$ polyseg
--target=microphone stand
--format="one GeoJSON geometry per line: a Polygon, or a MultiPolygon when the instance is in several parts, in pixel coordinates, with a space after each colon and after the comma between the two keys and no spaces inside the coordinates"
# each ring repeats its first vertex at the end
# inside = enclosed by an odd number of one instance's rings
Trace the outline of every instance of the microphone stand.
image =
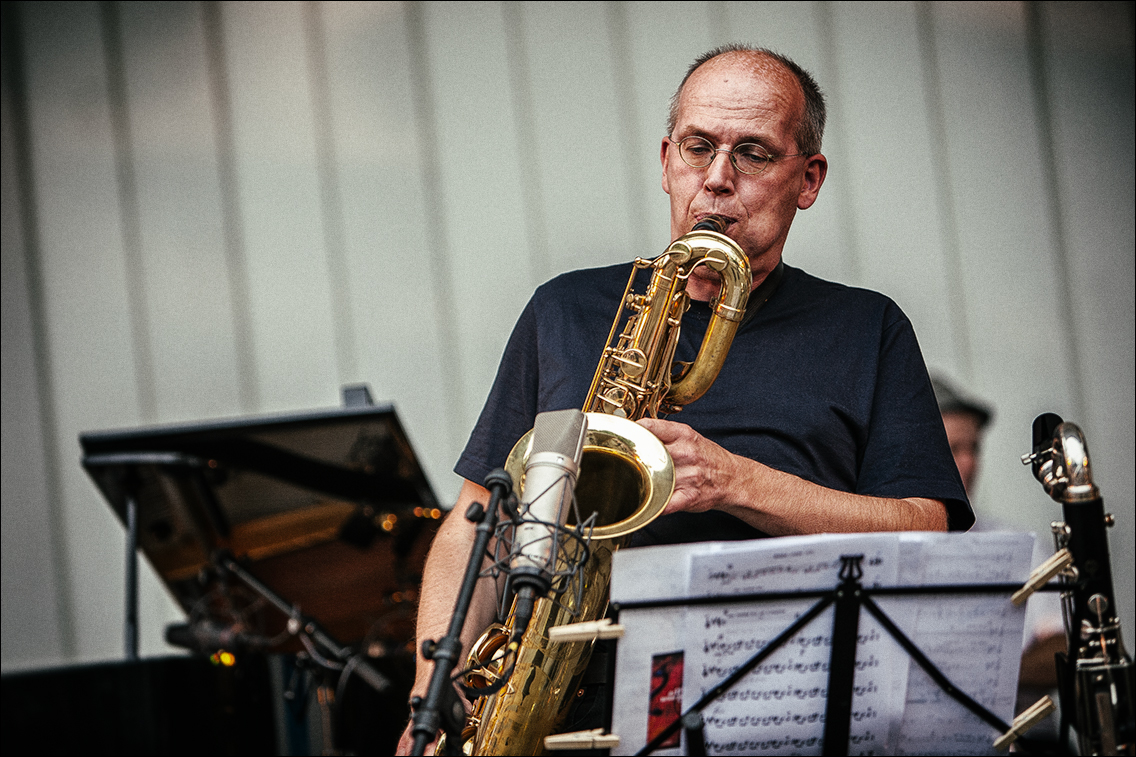
{"type": "Polygon", "coordinates": [[[462,649],[460,637],[480,573],[481,562],[497,527],[499,507],[512,493],[512,478],[502,469],[496,469],[487,476],[485,484],[491,495],[488,508],[474,502],[466,513],[467,520],[477,524],[475,540],[447,635],[439,641],[427,640],[422,643],[423,657],[434,661],[434,669],[425,700],[417,697],[411,702],[414,709],[412,734],[414,738],[411,755],[423,755],[426,745],[433,740],[439,729],[445,730],[447,753],[462,756],[461,733],[465,717],[465,710],[451,681],[452,670],[457,666],[462,649]]]}

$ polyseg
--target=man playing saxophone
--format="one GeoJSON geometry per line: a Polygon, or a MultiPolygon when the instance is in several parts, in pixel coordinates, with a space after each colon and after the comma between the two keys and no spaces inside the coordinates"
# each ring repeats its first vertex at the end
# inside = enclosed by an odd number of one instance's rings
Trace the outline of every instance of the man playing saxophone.
{"type": "MultiPolygon", "coordinates": [[[[670,419],[645,418],[639,422],[665,444],[675,465],[675,491],[662,516],[633,536],[632,546],[829,532],[967,529],[973,522],[911,324],[892,300],[876,293],[826,282],[782,263],[782,251],[796,213],[814,205],[829,167],[820,147],[826,113],[823,96],[810,75],[785,57],[760,49],[729,45],[697,59],[672,100],[666,135],[661,141],[662,189],[669,195],[672,239],[682,236],[707,217],[716,216],[749,260],[753,278],[749,304],[718,378],[702,398],[670,419]]],[[[489,500],[479,482],[503,460],[540,411],[580,407],[629,272],[625,265],[564,274],[538,289],[514,329],[485,409],[455,470],[466,479],[457,503],[435,540],[424,574],[418,623],[418,641],[444,636],[474,537],[474,526],[462,517],[471,502],[489,500]]],[[[686,286],[693,303],[683,321],[676,358],[691,360],[711,316],[707,303],[720,291],[715,273],[698,267],[686,286]]],[[[462,635],[465,650],[494,618],[497,598],[491,582],[482,582],[462,635]]],[[[413,694],[425,693],[433,666],[420,660],[413,694]]],[[[406,733],[399,749],[410,748],[406,733]]]]}

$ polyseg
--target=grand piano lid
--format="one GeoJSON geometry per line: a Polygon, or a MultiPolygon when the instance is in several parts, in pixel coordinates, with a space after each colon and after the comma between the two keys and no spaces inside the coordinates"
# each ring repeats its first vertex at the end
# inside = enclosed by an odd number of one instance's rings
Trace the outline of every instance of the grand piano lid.
{"type": "Polygon", "coordinates": [[[425,554],[443,514],[392,406],[344,407],[323,411],[85,433],[80,436],[84,467],[120,520],[126,522],[126,496],[132,492],[138,506],[138,546],[191,620],[207,618],[221,625],[236,623],[270,636],[280,632],[287,621],[221,582],[212,557],[220,550],[228,551],[270,588],[349,645],[369,637],[397,643],[410,636],[425,554]]]}

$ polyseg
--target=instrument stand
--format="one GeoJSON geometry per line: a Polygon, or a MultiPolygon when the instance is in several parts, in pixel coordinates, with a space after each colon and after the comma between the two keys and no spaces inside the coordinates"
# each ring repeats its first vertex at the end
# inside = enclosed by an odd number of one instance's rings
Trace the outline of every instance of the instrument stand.
{"type": "Polygon", "coordinates": [[[703,757],[707,755],[704,730],[704,721],[700,712],[692,710],[681,717],[680,721],[686,738],[687,754],[691,757],[703,757]]]}
{"type": "Polygon", "coordinates": [[[411,704],[414,710],[412,731],[414,738],[411,755],[421,755],[440,729],[445,732],[447,754],[462,755],[462,730],[465,718],[465,709],[452,682],[452,671],[457,667],[462,648],[460,636],[472,601],[483,557],[497,528],[499,508],[507,502],[512,492],[512,479],[503,469],[496,469],[487,476],[484,486],[492,493],[488,506],[483,508],[479,503],[474,503],[466,513],[466,519],[477,524],[475,539],[447,635],[439,641],[425,640],[421,646],[424,658],[434,661],[434,668],[426,698],[415,697],[411,704]]]}
{"type": "MultiPolygon", "coordinates": [[[[733,595],[712,598],[715,604],[793,599],[815,597],[820,600],[729,676],[714,687],[640,750],[637,755],[650,755],[680,728],[686,730],[688,754],[706,755],[701,713],[831,605],[836,605],[829,668],[823,747],[823,755],[847,755],[850,731],[859,615],[861,608],[865,608],[942,690],[1000,733],[1009,732],[1010,726],[953,684],[871,599],[872,595],[888,596],[925,594],[1012,593],[1021,584],[982,584],[914,587],[866,588],[861,584],[863,555],[841,556],[840,582],[835,589],[827,591],[733,595]]],[[[688,599],[612,604],[616,617],[623,610],[684,606],[694,604],[688,599]]],[[[1018,751],[1024,753],[1044,753],[1041,744],[1025,738],[1017,738],[1018,751]]]]}

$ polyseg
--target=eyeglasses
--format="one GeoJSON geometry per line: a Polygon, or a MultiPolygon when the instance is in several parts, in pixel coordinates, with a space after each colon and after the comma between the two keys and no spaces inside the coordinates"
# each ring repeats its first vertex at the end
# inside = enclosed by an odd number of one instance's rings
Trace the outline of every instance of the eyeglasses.
{"type": "Polygon", "coordinates": [[[750,175],[760,174],[774,161],[781,158],[798,157],[808,155],[805,153],[777,156],[771,154],[761,145],[754,143],[746,143],[738,145],[731,149],[715,148],[709,140],[699,136],[691,135],[679,141],[667,137],[668,141],[677,146],[682,160],[692,168],[705,168],[711,165],[718,152],[727,152],[733,165],[740,172],[750,175]]]}

